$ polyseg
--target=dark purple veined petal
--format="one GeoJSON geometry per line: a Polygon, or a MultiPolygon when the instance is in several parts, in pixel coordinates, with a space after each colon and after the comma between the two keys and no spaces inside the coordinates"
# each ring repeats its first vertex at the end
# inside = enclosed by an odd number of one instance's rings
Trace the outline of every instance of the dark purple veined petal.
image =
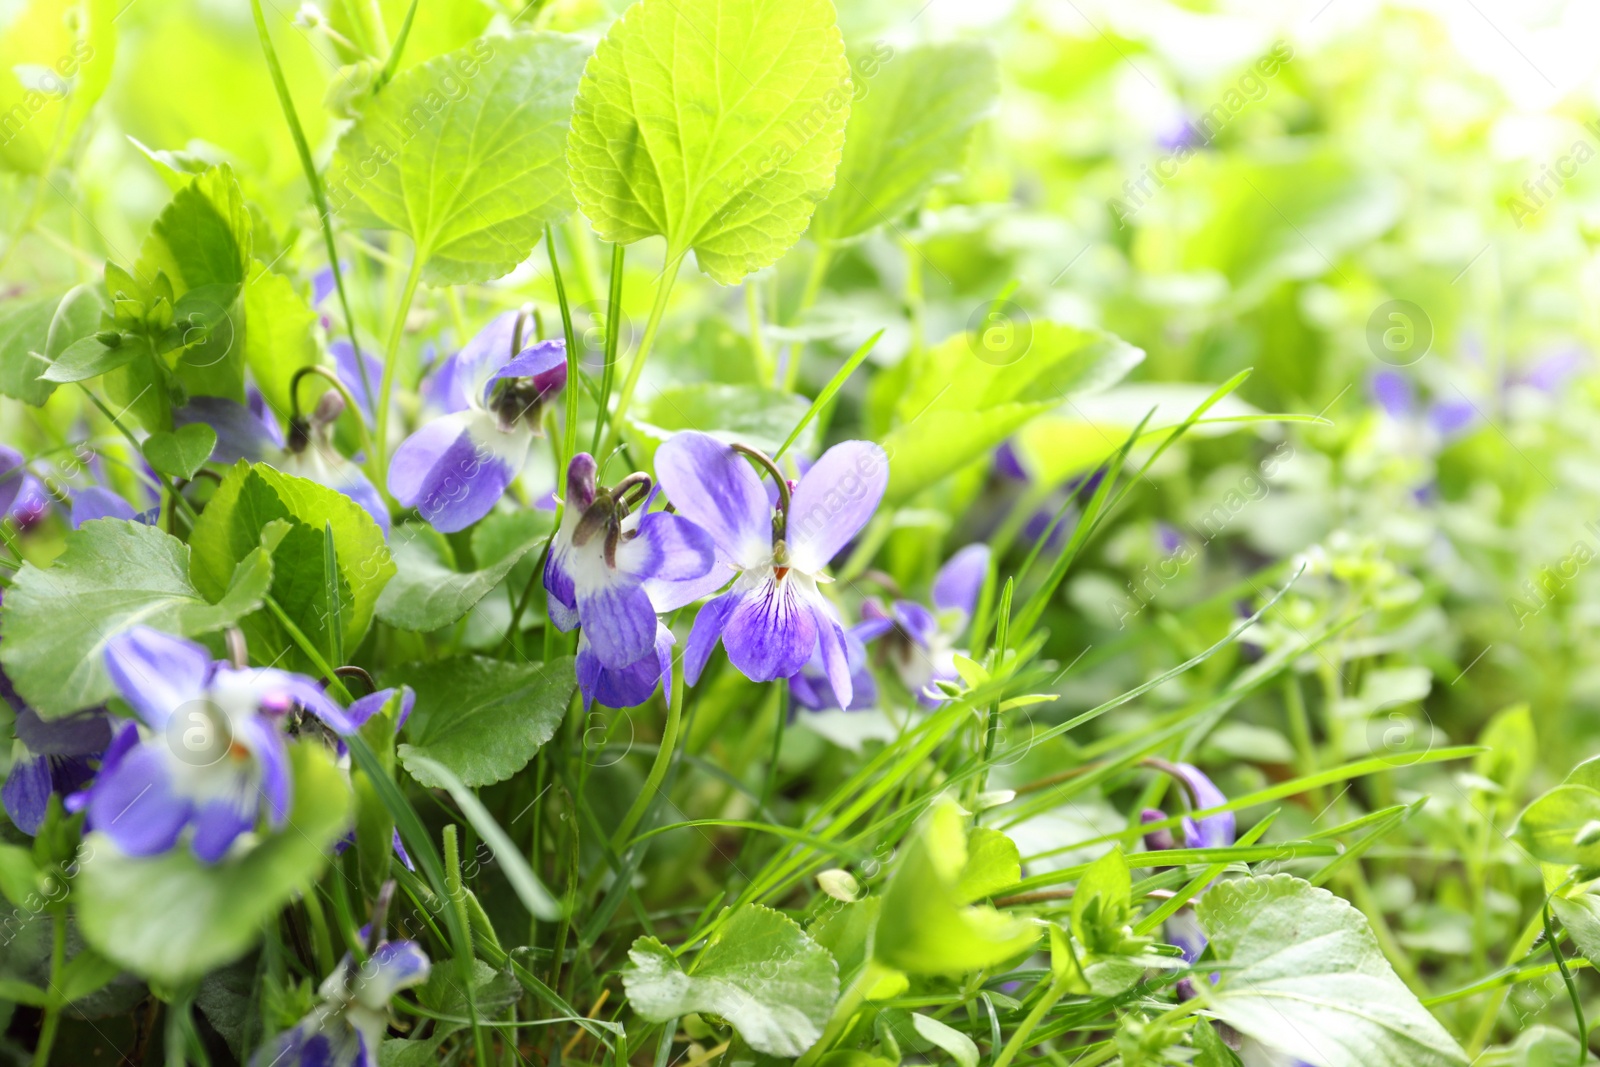
{"type": "Polygon", "coordinates": [[[547,593],[547,612],[553,624],[563,632],[569,632],[578,625],[576,582],[570,566],[572,551],[569,534],[565,540],[558,534],[546,559],[542,580],[547,593]]]}
{"type": "Polygon", "coordinates": [[[0,802],[16,827],[30,837],[36,834],[46,815],[50,796],[55,792],[49,756],[28,755],[13,762],[7,778],[0,790],[0,802]]]}
{"type": "Polygon", "coordinates": [[[108,835],[122,852],[135,856],[151,856],[170,850],[191,818],[193,808],[191,800],[175,793],[164,754],[151,744],[138,744],[114,764],[103,768],[88,796],[87,828],[108,835]]]}
{"type": "MultiPolygon", "coordinates": [[[[854,711],[869,709],[877,703],[878,693],[876,680],[868,664],[865,641],[860,635],[861,625],[844,630],[844,643],[851,683],[852,697],[843,710],[854,711]]],[[[819,648],[803,670],[789,679],[791,698],[798,705],[814,712],[840,708],[837,697],[824,669],[820,641],[819,648]]]]}
{"type": "Polygon", "coordinates": [[[660,484],[678,511],[706,531],[724,556],[743,570],[760,565],[771,557],[771,511],[761,480],[748,462],[726,444],[703,433],[689,431],[676,434],[657,450],[655,464],[660,484]]]}
{"type": "Polygon", "coordinates": [[[941,611],[952,610],[960,611],[964,618],[971,616],[987,575],[990,557],[989,545],[974,542],[956,552],[937,573],[932,587],[931,596],[934,606],[941,611]]]}
{"type": "Polygon", "coordinates": [[[787,521],[787,540],[791,565],[806,573],[820,572],[868,522],[876,511],[888,484],[888,459],[879,445],[866,441],[846,441],[829,449],[813,465],[795,488],[787,521]]]}
{"type": "Polygon", "coordinates": [[[434,528],[446,534],[463,530],[488,514],[523,467],[531,434],[525,428],[503,433],[490,415],[479,412],[463,412],[434,419],[404,441],[392,456],[388,477],[388,490],[403,506],[415,506],[434,528]]]}
{"type": "Polygon", "coordinates": [[[202,696],[212,675],[213,663],[209,652],[199,644],[139,625],[107,640],[104,656],[108,674],[121,695],[151,729],[158,732],[164,730],[170,717],[179,707],[202,696]]]}
{"type": "Polygon", "coordinates": [[[803,667],[817,647],[818,634],[810,600],[800,590],[792,574],[781,580],[770,572],[761,583],[746,593],[728,618],[722,633],[723,644],[734,667],[753,681],[769,681],[788,678],[803,667]]]}
{"type": "Polygon", "coordinates": [[[690,686],[697,684],[707,662],[722,636],[729,617],[745,595],[740,591],[730,591],[710,601],[701,607],[696,617],[686,646],[684,658],[685,681],[690,686]]]}
{"type": "Polygon", "coordinates": [[[606,707],[619,708],[637,707],[649,700],[659,684],[670,690],[671,682],[673,635],[665,625],[658,623],[652,649],[636,661],[620,669],[607,668],[595,654],[585,630],[580,634],[576,666],[576,671],[586,711],[595,701],[606,707]]]}
{"type": "Polygon", "coordinates": [[[579,452],[569,462],[566,476],[564,505],[574,522],[595,502],[597,491],[598,465],[593,456],[585,452],[579,452]]]}
{"type": "Polygon", "coordinates": [[[73,492],[69,524],[76,530],[86,522],[106,518],[134,521],[139,517],[133,506],[117,493],[100,486],[92,486],[73,492]]]}
{"type": "Polygon", "coordinates": [[[26,472],[23,455],[13,448],[0,444],[0,518],[9,513],[14,505],[21,490],[26,472]]]}
{"type": "Polygon", "coordinates": [[[614,670],[624,669],[648,654],[655,640],[657,619],[654,607],[641,585],[622,575],[613,582],[603,586],[578,586],[577,611],[581,625],[595,655],[603,665],[614,670]]]}
{"type": "Polygon", "coordinates": [[[42,719],[30,708],[24,706],[17,711],[14,726],[15,735],[30,752],[42,755],[69,756],[100,755],[111,742],[113,730],[111,716],[99,709],[50,720],[42,719]]]}

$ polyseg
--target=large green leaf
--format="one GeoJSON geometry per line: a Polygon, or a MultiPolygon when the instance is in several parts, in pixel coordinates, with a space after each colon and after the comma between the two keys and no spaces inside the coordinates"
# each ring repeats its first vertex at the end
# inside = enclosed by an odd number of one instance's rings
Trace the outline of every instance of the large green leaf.
{"type": "Polygon", "coordinates": [[[330,847],[346,829],[350,806],[350,788],[328,752],[316,743],[292,745],[293,800],[286,827],[269,834],[247,851],[212,865],[203,864],[183,845],[163,855],[147,858],[126,857],[104,834],[91,834],[84,843],[88,854],[76,883],[77,919],[86,938],[98,951],[145,978],[170,984],[185,983],[244,954],[259,937],[263,926],[298,893],[306,889],[327,863],[330,847]]]}
{"type": "MultiPolygon", "coordinates": [[[[324,526],[331,526],[341,595],[338,611],[344,649],[355,649],[367,632],[381,591],[397,570],[381,530],[365,510],[342,494],[317,483],[277,471],[269,466],[241,461],[229,471],[196,524],[192,536],[194,582],[203,591],[217,590],[226,581],[235,563],[262,543],[263,530],[273,521],[288,521],[293,528],[281,543],[274,541],[284,578],[273,582],[274,598],[318,646],[325,649],[332,618],[324,575],[324,526]]],[[[250,636],[268,641],[275,652],[293,645],[274,618],[265,613],[250,620],[250,636]]]]}
{"type": "Polygon", "coordinates": [[[832,4],[825,0],[639,0],[611,27],[584,71],[573,115],[568,152],[578,204],[605,241],[625,244],[656,235],[665,237],[669,262],[693,249],[701,269],[725,285],[776,261],[803,233],[817,204],[832,188],[854,87],[832,4]]]}
{"type": "Polygon", "coordinates": [[[376,610],[379,618],[397,628],[425,632],[435,630],[461,619],[495,588],[527,553],[539,546],[545,534],[539,532],[521,541],[483,569],[464,573],[455,570],[440,558],[439,546],[429,535],[430,531],[402,526],[395,531],[392,546],[398,570],[379,597],[376,610]]]}
{"type": "Polygon", "coordinates": [[[644,1019],[663,1023],[695,1011],[723,1016],[753,1049],[775,1056],[796,1057],[818,1041],[839,992],[838,966],[831,955],[788,917],[758,904],[744,904],[718,929],[687,973],[668,948],[652,936],[635,940],[621,976],[630,1004],[644,1019]]]}
{"type": "Polygon", "coordinates": [[[817,209],[810,233],[817,240],[836,240],[856,236],[894,221],[916,205],[938,180],[958,174],[973,127],[991,110],[999,89],[998,67],[993,52],[985,43],[968,41],[916,47],[880,60],[881,44],[857,62],[860,80],[845,135],[845,146],[834,189],[817,209]]]}
{"type": "Polygon", "coordinates": [[[319,363],[320,355],[314,334],[317,315],[295,289],[289,278],[268,270],[258,261],[253,264],[245,287],[243,304],[245,315],[244,360],[272,411],[283,413],[291,412],[290,382],[296,370],[319,363]]]}
{"type": "MultiPolygon", "coordinates": [[[[967,837],[960,810],[948,801],[935,808],[907,845],[904,855],[886,887],[874,944],[876,959],[889,966],[914,975],[957,975],[989,967],[1021,955],[1037,942],[1040,928],[988,906],[967,906],[962,881],[970,894],[973,883],[989,881],[982,870],[970,870],[967,837]]],[[[985,846],[978,851],[981,868],[989,868],[995,860],[985,846]]]]}
{"type": "Polygon", "coordinates": [[[478,787],[501,781],[521,770],[553,735],[565,713],[576,685],[573,658],[567,657],[541,664],[509,662],[474,656],[457,656],[399,668],[392,672],[392,682],[410,684],[416,693],[415,709],[404,731],[409,744],[402,744],[397,753],[413,777],[426,786],[443,787],[446,783],[427,773],[426,765],[413,760],[414,755],[443,764],[469,786],[478,787]]]}
{"type": "Polygon", "coordinates": [[[1110,334],[1048,322],[1018,325],[1016,350],[997,358],[981,345],[980,334],[957,334],[928,351],[896,408],[901,424],[885,437],[884,446],[890,457],[891,478],[886,500],[902,504],[918,492],[987,453],[1034,418],[1075,397],[1100,391],[1120,380],[1143,359],[1143,352],[1110,334]]]}
{"type": "MultiPolygon", "coordinates": [[[[803,396],[762,386],[709,383],[695,383],[665,387],[637,404],[631,409],[626,435],[636,461],[648,468],[659,445],[678,431],[700,430],[726,441],[742,443],[771,454],[777,451],[811,405],[803,396]]],[[[793,447],[804,455],[816,448],[816,427],[812,422],[793,447]]]]}
{"type": "Polygon", "coordinates": [[[1469,1061],[1460,1047],[1397,976],[1384,957],[1365,918],[1346,901],[1291,875],[1277,875],[1215,884],[1201,899],[1196,911],[1221,968],[1218,986],[1208,998],[1210,1012],[1237,1030],[1316,1067],[1368,1067],[1372,1064],[1405,1064],[1409,1067],[1463,1067],[1469,1061]]]}
{"type": "Polygon", "coordinates": [[[571,103],[589,46],[577,38],[549,33],[480,38],[468,46],[427,61],[398,76],[341,139],[328,180],[330,206],[354,224],[395,229],[411,237],[429,283],[448,284],[490,280],[508,272],[530,254],[547,224],[565,216],[573,207],[564,156],[571,103]]]}
{"type": "Polygon", "coordinates": [[[152,526],[113,519],[91,521],[67,535],[65,551],[48,569],[25,564],[6,593],[0,617],[0,661],[22,697],[48,719],[101,703],[116,692],[104,667],[104,647],[111,637],[138,624],[191,637],[225,628],[259,608],[272,580],[272,567],[267,553],[257,548],[245,553],[215,588],[215,603],[208,599],[191,579],[190,547],[152,526]]]}
{"type": "Polygon", "coordinates": [[[51,323],[61,302],[60,293],[13,300],[0,307],[0,393],[34,406],[43,405],[55,388],[54,384],[39,378],[46,365],[34,355],[45,353],[51,323]]]}

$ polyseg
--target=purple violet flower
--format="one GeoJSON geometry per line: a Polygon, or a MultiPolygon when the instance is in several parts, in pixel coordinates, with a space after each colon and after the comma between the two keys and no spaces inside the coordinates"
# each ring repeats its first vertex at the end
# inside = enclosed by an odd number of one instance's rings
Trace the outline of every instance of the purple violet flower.
{"type": "Polygon", "coordinates": [[[904,599],[895,601],[887,610],[871,599],[863,607],[864,620],[877,621],[893,635],[885,642],[889,660],[907,689],[925,706],[935,707],[947,699],[938,682],[957,682],[960,676],[955,667],[956,644],[966,629],[987,575],[990,553],[988,545],[975,542],[956,552],[937,573],[932,588],[932,610],[920,603],[904,599]]]}
{"type": "Polygon", "coordinates": [[[387,539],[392,529],[388,508],[379,492],[358,465],[338,451],[332,441],[332,427],[344,410],[345,401],[337,391],[331,389],[325,393],[309,416],[292,420],[287,448],[274,464],[283,472],[304,478],[345,495],[369,513],[387,539]]]}
{"type": "Polygon", "coordinates": [[[686,679],[695,683],[720,638],[735,668],[754,681],[769,681],[798,675],[816,653],[839,706],[851,707],[854,689],[844,630],[833,606],[816,588],[829,562],[871,519],[888,485],[887,457],[878,445],[863,441],[847,441],[826,451],[791,490],[785,481],[776,515],[756,470],[731,446],[703,433],[683,431],[658,448],[655,462],[662,485],[673,505],[708,532],[723,559],[739,572],[731,590],[706,604],[696,617],[685,654],[686,679]]]}
{"type": "Polygon", "coordinates": [[[389,1024],[388,1006],[392,997],[401,990],[426,982],[431,964],[420,945],[405,940],[380,943],[366,962],[359,964],[348,953],[319,988],[320,1003],[296,1025],[256,1051],[250,1067],[378,1067],[378,1049],[389,1024]]]}
{"type": "Polygon", "coordinates": [[[563,340],[539,341],[522,347],[523,313],[514,311],[501,314],[434,372],[444,384],[428,391],[446,411],[408,437],[393,454],[388,475],[388,490],[403,506],[414,506],[439,532],[458,532],[487,515],[522,469],[532,437],[542,435],[543,404],[566,385],[566,354],[563,340]]]}
{"type": "Polygon", "coordinates": [[[171,849],[185,830],[192,828],[191,849],[205,863],[220,861],[239,836],[254,828],[264,799],[270,825],[281,828],[287,817],[291,787],[283,720],[297,705],[318,718],[337,734],[351,734],[383,701],[341,709],[308,677],[273,668],[247,669],[212,660],[204,646],[141,626],[111,637],[104,656],[113,684],[140,718],[123,725],[113,738],[93,785],[69,800],[71,809],[87,808],[87,829],[106,833],[121,850],[133,856],[150,856],[171,849]]]}
{"type": "Polygon", "coordinates": [[[648,475],[631,474],[613,489],[597,487],[598,466],[591,454],[579,453],[569,462],[562,523],[553,540],[543,575],[550,620],[563,633],[581,626],[577,669],[586,704],[596,698],[609,707],[633,707],[649,698],[658,679],[668,677],[673,637],[657,618],[658,611],[671,611],[706,593],[706,577],[716,562],[715,546],[707,532],[679,515],[648,509],[655,496],[648,475]]]}
{"type": "Polygon", "coordinates": [[[27,474],[24,456],[18,451],[0,443],[0,519],[10,513],[20,494],[27,474]]]}
{"type": "MultiPolygon", "coordinates": [[[[877,682],[868,665],[866,643],[888,631],[888,624],[869,620],[846,629],[844,636],[846,656],[850,672],[852,695],[843,711],[857,711],[869,709],[878,701],[877,682]]],[[[839,702],[829,682],[819,650],[815,651],[800,672],[789,678],[789,690],[794,704],[812,711],[823,711],[841,708],[839,702]]]]}

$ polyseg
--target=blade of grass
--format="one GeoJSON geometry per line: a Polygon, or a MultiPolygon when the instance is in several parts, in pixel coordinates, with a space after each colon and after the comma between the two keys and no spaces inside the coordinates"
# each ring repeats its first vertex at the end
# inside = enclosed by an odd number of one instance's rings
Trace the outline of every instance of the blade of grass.
{"type": "Polygon", "coordinates": [[[838,393],[872,350],[883,335],[884,330],[880,329],[858,348],[820,392],[783,443],[772,457],[775,462],[789,449],[818,414],[838,393]]]}

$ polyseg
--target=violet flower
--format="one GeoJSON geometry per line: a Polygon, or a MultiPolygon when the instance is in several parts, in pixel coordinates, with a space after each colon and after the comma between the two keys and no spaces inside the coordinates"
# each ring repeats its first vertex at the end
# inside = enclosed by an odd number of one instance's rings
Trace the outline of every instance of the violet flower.
{"type": "MultiPolygon", "coordinates": [[[[1188,796],[1191,812],[1222,806],[1228,802],[1226,796],[1202,771],[1188,763],[1171,763],[1151,760],[1150,765],[1178,779],[1188,796]]],[[[1222,812],[1197,819],[1190,815],[1183,819],[1184,846],[1191,849],[1228,847],[1234,843],[1236,836],[1236,818],[1233,812],[1222,812]]],[[[1166,920],[1165,934],[1167,941],[1180,949],[1186,962],[1195,963],[1207,944],[1207,937],[1196,920],[1192,909],[1184,908],[1166,920]]],[[[1146,847],[1152,850],[1172,849],[1175,844],[1170,833],[1164,830],[1145,834],[1146,847]]],[[[1164,813],[1149,809],[1140,816],[1146,823],[1164,820],[1164,813]]],[[[1186,999],[1180,987],[1180,999],[1186,999]]]]}
{"type": "Polygon", "coordinates": [[[392,530],[388,508],[376,488],[357,464],[338,451],[331,439],[332,427],[344,410],[345,401],[337,391],[331,389],[325,393],[309,416],[292,418],[286,450],[273,464],[285,473],[305,478],[342,494],[361,506],[376,522],[386,539],[392,530]]]}
{"type": "MultiPolygon", "coordinates": [[[[677,433],[657,450],[655,462],[661,483],[673,505],[708,532],[723,558],[739,573],[731,590],[704,605],[695,621],[685,654],[686,679],[696,683],[720,638],[734,667],[754,681],[769,681],[797,675],[816,654],[840,707],[852,705],[853,685],[844,629],[832,604],[816,588],[826,566],[872,517],[888,484],[887,456],[878,445],[863,441],[843,442],[824,453],[791,490],[785,480],[779,487],[781,498],[775,512],[753,467],[734,447],[700,432],[677,433]]],[[[755,454],[779,481],[783,478],[768,458],[755,454]]]]}
{"type": "Polygon", "coordinates": [[[577,669],[586,704],[596,698],[609,707],[633,707],[649,698],[658,679],[669,677],[672,634],[657,619],[657,612],[674,610],[707,592],[705,579],[716,561],[715,547],[708,533],[682,516],[648,509],[654,497],[648,475],[636,472],[611,489],[597,487],[598,466],[591,454],[579,452],[568,465],[562,523],[553,540],[543,574],[550,620],[563,633],[581,626],[577,669]]]}
{"type": "Polygon", "coordinates": [[[431,962],[418,944],[404,940],[379,943],[366,962],[359,964],[348,953],[319,988],[320,1003],[292,1028],[258,1050],[251,1060],[251,1067],[377,1067],[379,1046],[389,1025],[388,1005],[392,997],[400,991],[427,981],[431,962]]]}
{"type": "Polygon", "coordinates": [[[23,487],[24,480],[27,475],[24,456],[19,451],[0,443],[0,520],[9,515],[23,487]]]}
{"type": "Polygon", "coordinates": [[[863,607],[863,619],[880,622],[890,633],[884,642],[889,660],[907,689],[926,706],[935,707],[947,698],[938,683],[960,680],[955,666],[956,644],[965,631],[988,573],[990,550],[986,544],[974,543],[956,552],[936,574],[931,593],[933,610],[913,600],[898,599],[886,610],[876,600],[868,600],[863,607]]]}
{"type": "Polygon", "coordinates": [[[263,800],[271,827],[284,825],[292,792],[283,720],[299,706],[339,734],[350,734],[389,697],[387,692],[363,699],[346,711],[333,702],[314,681],[304,676],[273,668],[247,669],[214,660],[202,645],[140,626],[111,637],[104,656],[113,683],[140,719],[126,723],[114,736],[93,785],[69,800],[72,810],[87,809],[87,829],[103,832],[127,855],[148,856],[168,851],[186,829],[192,829],[191,850],[205,863],[220,861],[239,836],[254,828],[263,800]]]}
{"type": "MultiPolygon", "coordinates": [[[[844,635],[846,658],[850,673],[852,693],[848,704],[840,710],[857,711],[870,709],[878,700],[877,682],[868,665],[866,644],[891,629],[887,620],[868,620],[846,629],[844,635]]],[[[812,711],[824,711],[840,709],[839,701],[829,682],[819,647],[800,671],[788,679],[791,700],[794,704],[812,711]]]]}
{"type": "Polygon", "coordinates": [[[388,490],[402,505],[417,507],[424,518],[440,532],[459,532],[487,515],[522,469],[532,438],[541,435],[543,405],[566,385],[565,342],[555,339],[522,346],[523,313],[512,311],[497,317],[434,373],[441,383],[433,392],[446,413],[423,425],[395,450],[388,472],[388,490]]]}

